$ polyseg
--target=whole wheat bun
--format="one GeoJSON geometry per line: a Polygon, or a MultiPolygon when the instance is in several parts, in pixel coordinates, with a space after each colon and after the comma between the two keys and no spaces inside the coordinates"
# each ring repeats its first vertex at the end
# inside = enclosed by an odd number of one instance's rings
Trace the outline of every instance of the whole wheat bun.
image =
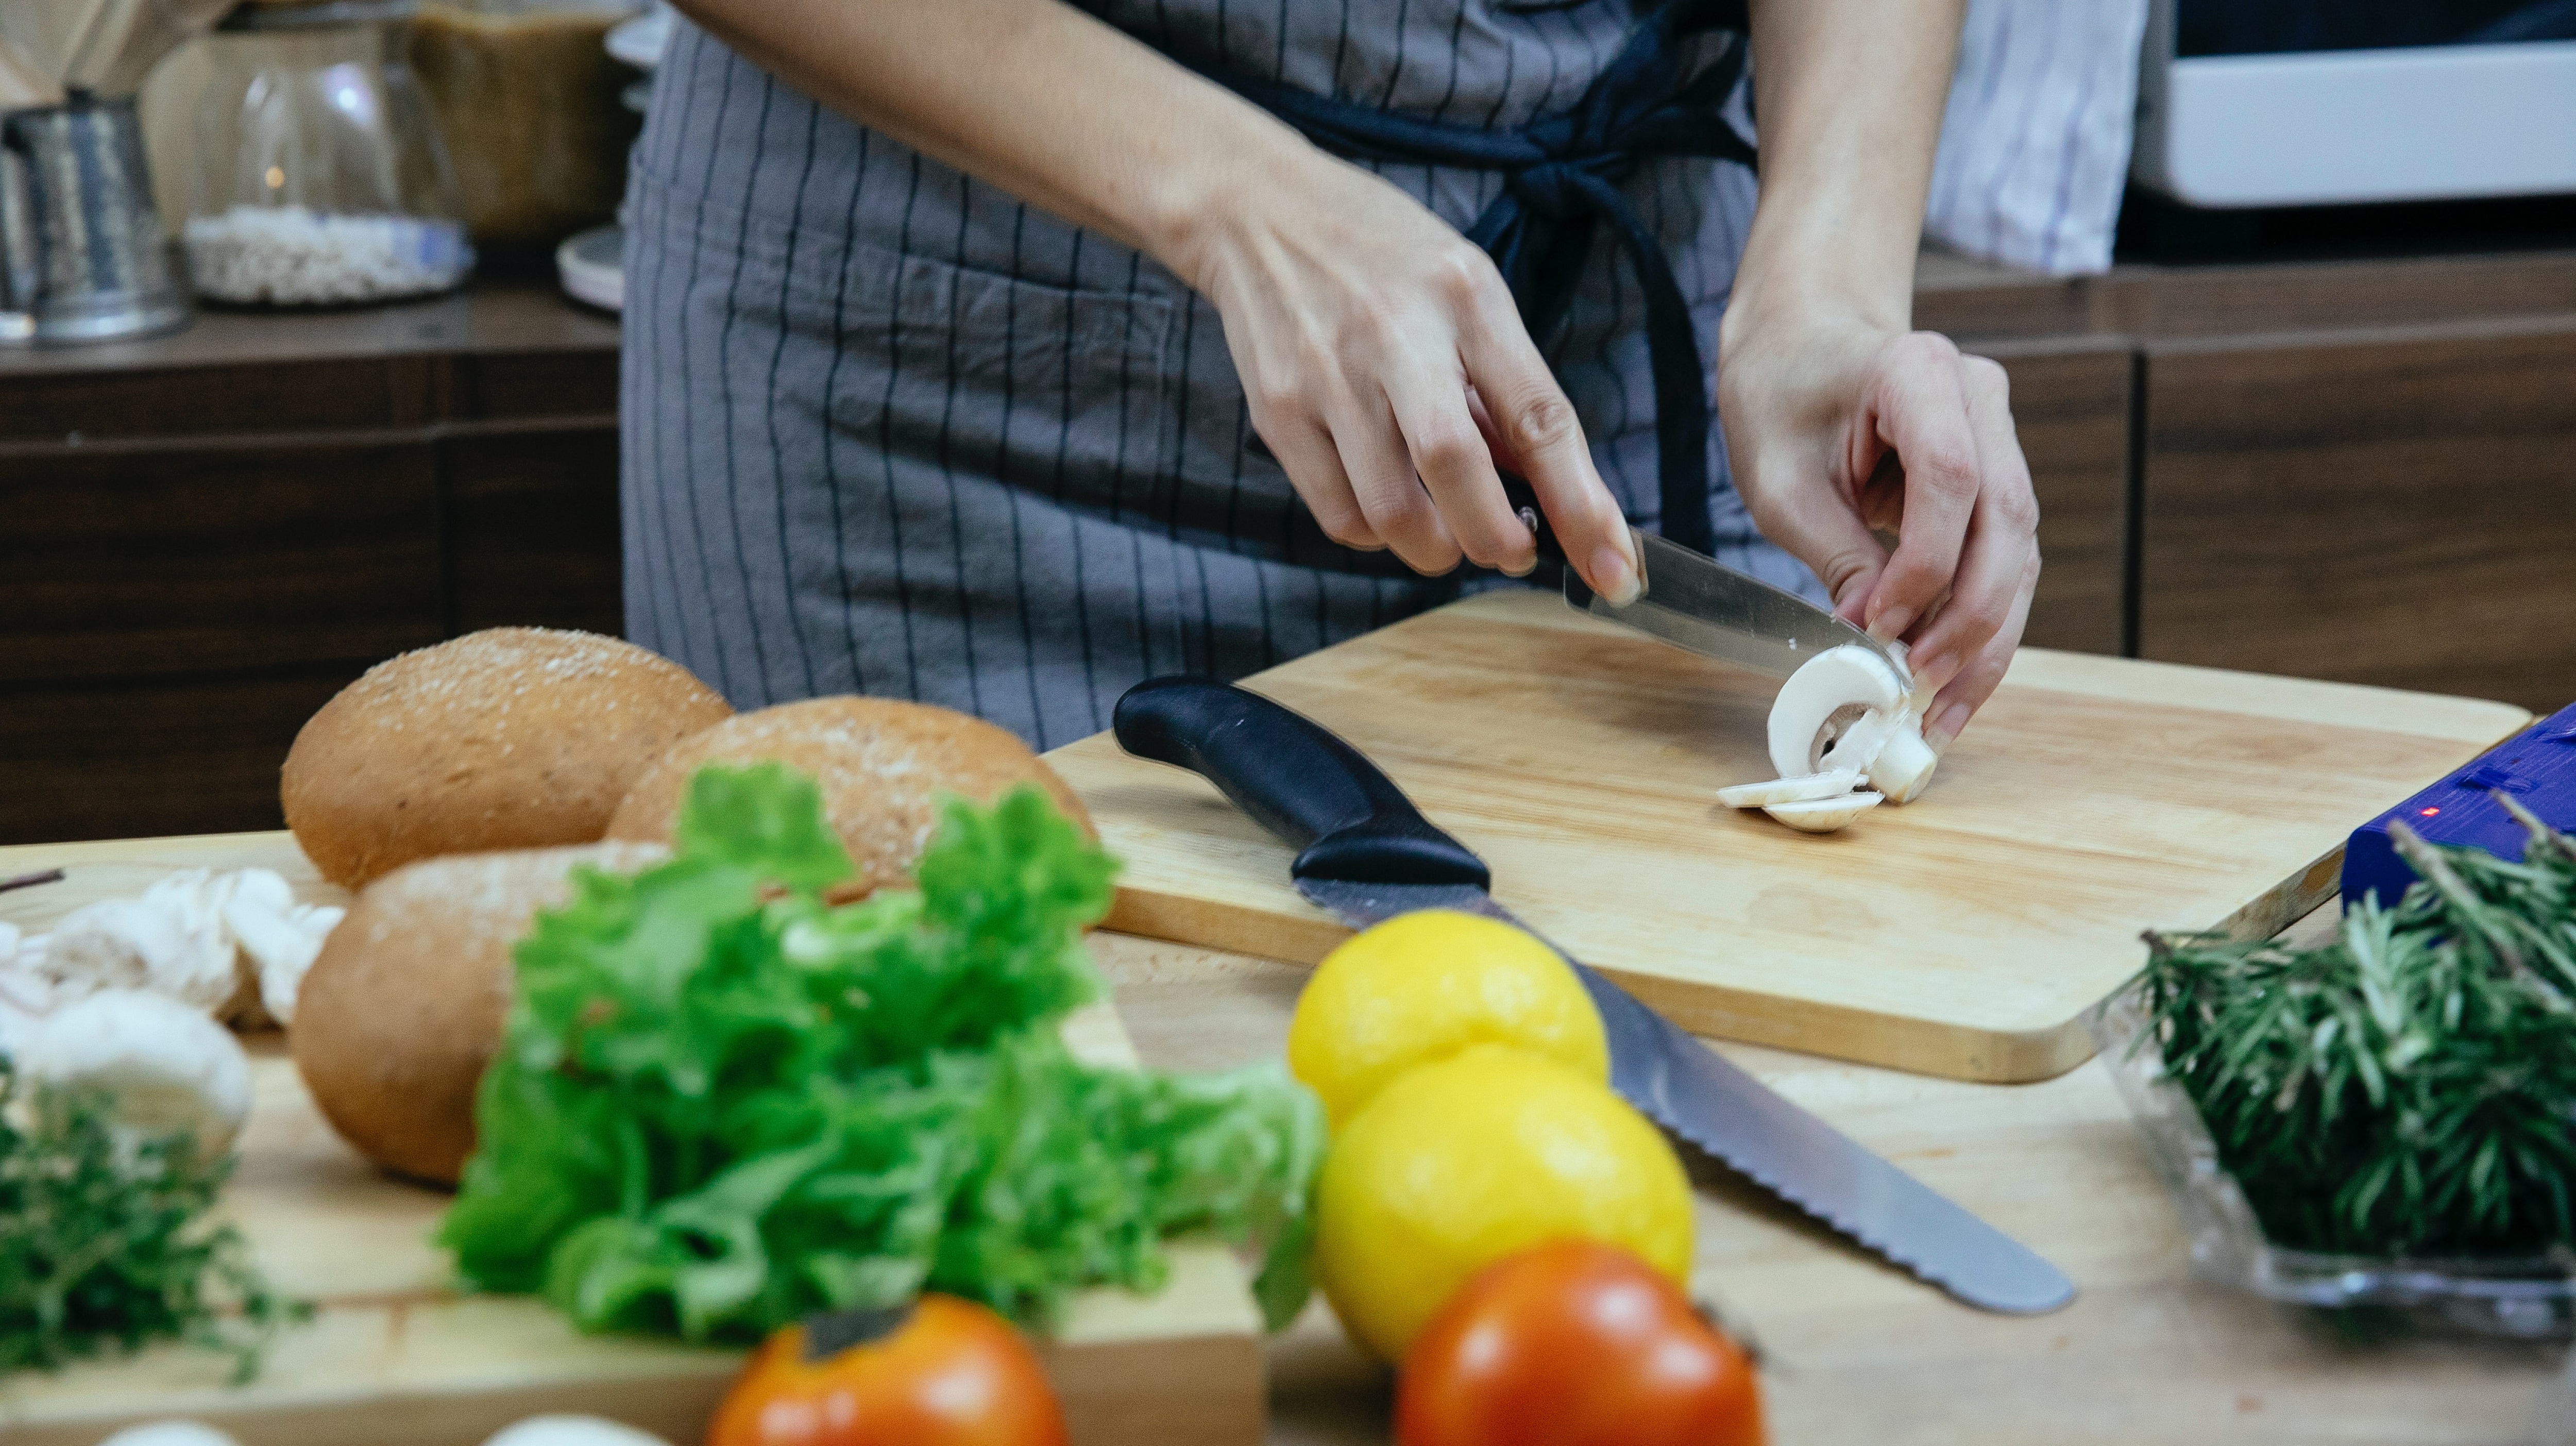
{"type": "Polygon", "coordinates": [[[510,954],[539,909],[559,906],[571,897],[570,871],[581,863],[625,873],[647,867],[667,854],[659,846],[596,842],[580,846],[448,856],[411,864],[368,886],[326,940],[301,989],[288,1043],[308,1091],[332,1127],[358,1152],[392,1171],[418,1179],[453,1185],[474,1145],[473,1104],[480,1077],[497,1048],[513,990],[510,954]]]}
{"type": "Polygon", "coordinates": [[[329,701],[301,729],[282,769],[281,796],[286,822],[323,877],[355,890],[413,860],[453,853],[530,848],[595,841],[635,779],[675,742],[731,716],[724,700],[675,663],[624,641],[594,634],[533,628],[499,628],[471,634],[380,663],[329,701]]]}
{"type": "Polygon", "coordinates": [[[870,890],[905,881],[937,827],[939,795],[949,792],[986,805],[1019,783],[1034,782],[1045,789],[1059,809],[1089,836],[1095,836],[1087,811],[1063,780],[1009,731],[965,714],[912,702],[856,696],[834,696],[785,704],[732,717],[673,746],[639,778],[607,826],[610,839],[667,841],[690,776],[703,764],[779,760],[816,778],[828,815],[859,869],[858,890],[870,890]]]}

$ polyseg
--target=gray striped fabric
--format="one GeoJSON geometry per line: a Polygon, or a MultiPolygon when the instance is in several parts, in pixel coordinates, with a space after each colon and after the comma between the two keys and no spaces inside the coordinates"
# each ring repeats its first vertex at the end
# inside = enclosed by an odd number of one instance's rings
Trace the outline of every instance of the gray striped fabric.
{"type": "MultiPolygon", "coordinates": [[[[1103,728],[1118,693],[1142,677],[1185,669],[1236,677],[1417,611],[1478,583],[1413,577],[1387,555],[1353,553],[1324,539],[1253,441],[1217,313],[1150,258],[1060,221],[820,107],[683,21],[662,67],[629,188],[623,490],[628,627],[635,639],[688,665],[742,708],[844,690],[907,697],[977,713],[1046,748],[1103,728]]],[[[1496,0],[1109,0],[1106,18],[1167,48],[1424,116],[1507,126],[1568,105],[1612,54],[1634,19],[1626,0],[1521,8],[1496,0]]],[[[1636,285],[1603,242],[1553,360],[1631,517],[1651,527],[1657,500],[1651,389],[1636,285]]],[[[1709,356],[1754,198],[1743,168],[1679,159],[1645,167],[1630,189],[1675,256],[1709,356]]],[[[1816,593],[1808,571],[1761,540],[1724,486],[1711,503],[1725,560],[1816,593]]],[[[1411,166],[1384,173],[1456,225],[1470,221],[1501,183],[1493,176],[1411,166]]]]}

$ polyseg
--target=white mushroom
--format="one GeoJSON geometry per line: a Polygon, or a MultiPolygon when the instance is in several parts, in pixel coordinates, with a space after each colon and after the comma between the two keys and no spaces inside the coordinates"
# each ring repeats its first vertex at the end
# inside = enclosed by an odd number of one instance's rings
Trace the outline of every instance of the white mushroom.
{"type": "Polygon", "coordinates": [[[129,1427],[119,1431],[102,1441],[99,1446],[239,1446],[235,1438],[216,1428],[191,1420],[168,1420],[129,1427]]]}
{"type": "Polygon", "coordinates": [[[502,1429],[486,1440],[483,1446],[671,1446],[664,1438],[631,1426],[594,1416],[551,1414],[526,1418],[502,1429]]]}
{"type": "MultiPolygon", "coordinates": [[[[1908,684],[1885,659],[1865,647],[1847,645],[1826,650],[1805,663],[1784,683],[1772,706],[1768,730],[1769,750],[1775,770],[1783,777],[1811,776],[1824,766],[1826,750],[1869,714],[1892,715],[1902,710],[1908,684]]],[[[1834,766],[1859,767],[1859,762],[1837,762],[1834,766]]]]}
{"type": "Polygon", "coordinates": [[[1927,785],[1939,759],[1921,737],[1921,707],[1927,703],[1903,669],[1902,645],[1891,645],[1895,663],[1859,645],[1845,645],[1817,655],[1788,680],[1775,701],[1769,723],[1769,747],[1774,765],[1786,777],[1843,769],[1858,771],[1891,802],[1903,804],[1918,796],[1927,785]]]}
{"type": "Polygon", "coordinates": [[[48,938],[33,966],[66,1001],[101,989],[148,989],[208,1012],[231,1001],[239,985],[232,944],[217,933],[194,930],[170,909],[139,899],[110,899],[87,904],[64,918],[48,938]]]}
{"type": "Polygon", "coordinates": [[[1930,780],[1940,759],[1920,733],[1920,714],[1907,712],[1900,727],[1893,730],[1866,769],[1868,782],[1884,794],[1891,803],[1903,805],[1919,795],[1930,780]]]}
{"type": "Polygon", "coordinates": [[[54,1000],[51,982],[32,971],[0,960],[0,1058],[13,1058],[33,1036],[52,1007],[54,1000]]]}
{"type": "Polygon", "coordinates": [[[72,1000],[47,1014],[15,1059],[28,1081],[52,1088],[97,1087],[107,1092],[119,1131],[133,1139],[184,1130],[193,1134],[198,1149],[212,1156],[224,1153],[248,1116],[253,1096],[249,1062],[236,1038],[199,1009],[149,990],[107,989],[72,1000]]]}
{"type": "Polygon", "coordinates": [[[1861,781],[1861,773],[1852,769],[1838,769],[1809,775],[1733,786],[1719,789],[1716,797],[1728,808],[1749,809],[1835,798],[1852,793],[1861,781]]]}
{"type": "Polygon", "coordinates": [[[238,898],[224,908],[223,918],[244,956],[255,969],[261,1004],[270,1018],[282,1025],[290,1023],[301,981],[317,957],[325,938],[346,914],[337,907],[288,904],[283,910],[272,910],[238,898]]]}
{"type": "Polygon", "coordinates": [[[1874,792],[1855,792],[1832,798],[1770,805],[1763,811],[1776,820],[1801,831],[1823,833],[1839,830],[1882,801],[1882,795],[1874,792]]]}

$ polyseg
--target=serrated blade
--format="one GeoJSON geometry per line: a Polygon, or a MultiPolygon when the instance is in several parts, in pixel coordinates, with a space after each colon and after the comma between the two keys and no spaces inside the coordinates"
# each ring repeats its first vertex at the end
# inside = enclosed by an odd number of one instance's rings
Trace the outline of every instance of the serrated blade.
{"type": "MultiPolygon", "coordinates": [[[[2076,1296],[2072,1282],[2041,1257],[1796,1106],[1650,1009],[1616,983],[1558,949],[1585,986],[1601,1015],[1610,1047],[1612,1088],[1643,1114],[1771,1193],[1962,1302],[1999,1313],[2036,1314],[2061,1309],[2076,1296]]],[[[1473,885],[1376,884],[1302,878],[1296,884],[1305,898],[1357,929],[1423,908],[1450,908],[1492,917],[1543,939],[1473,885]]]]}

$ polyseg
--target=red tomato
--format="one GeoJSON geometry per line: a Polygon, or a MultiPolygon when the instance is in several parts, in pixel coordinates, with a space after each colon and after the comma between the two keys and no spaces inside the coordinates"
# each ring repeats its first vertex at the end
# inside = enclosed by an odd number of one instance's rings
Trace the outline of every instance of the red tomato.
{"type": "Polygon", "coordinates": [[[1765,1439],[1755,1370],[1744,1349],[1702,1320],[1677,1285],[1627,1251],[1590,1241],[1566,1240],[1542,1245],[1492,1264],[1470,1278],[1421,1331],[1403,1359],[1396,1408],[1397,1446],[1761,1446],[1765,1439]]]}
{"type": "Polygon", "coordinates": [[[706,1446],[1066,1446],[1062,1416],[1034,1353],[1007,1321],[980,1305],[933,1293],[902,1311],[827,1314],[776,1332],[755,1353],[717,1411],[706,1446]]]}

